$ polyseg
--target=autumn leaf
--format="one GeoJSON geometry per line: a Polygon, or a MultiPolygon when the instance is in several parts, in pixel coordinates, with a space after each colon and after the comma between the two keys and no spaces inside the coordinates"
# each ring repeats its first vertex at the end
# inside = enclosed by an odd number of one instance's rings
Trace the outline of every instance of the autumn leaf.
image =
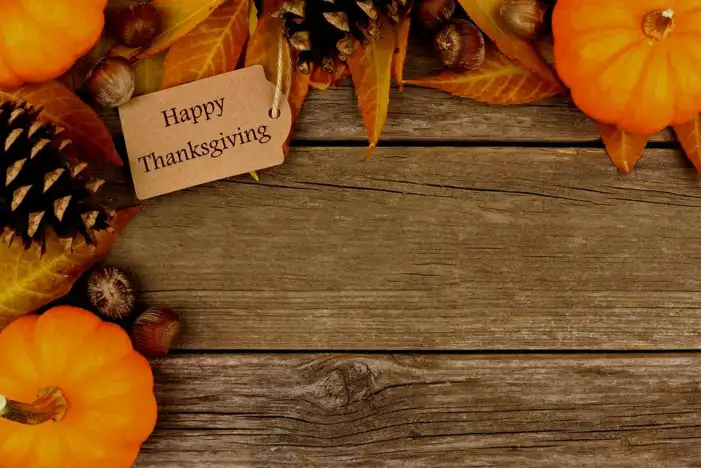
{"type": "Polygon", "coordinates": [[[153,0],[152,4],[158,8],[161,12],[162,18],[162,31],[151,44],[149,48],[142,52],[138,58],[142,58],[156,54],[170,47],[173,43],[187,34],[208,18],[211,13],[227,0],[153,0]]]}
{"type": "MultiPolygon", "coordinates": [[[[120,44],[116,44],[111,47],[106,55],[108,57],[120,57],[125,59],[131,62],[136,60],[142,50],[139,48],[130,47],[120,44]]],[[[146,58],[146,56],[143,57],[146,58]]]]}
{"type": "Polygon", "coordinates": [[[115,149],[111,136],[104,123],[95,112],[62,84],[57,81],[53,81],[38,85],[27,85],[14,91],[0,91],[0,100],[10,100],[23,99],[34,105],[43,105],[44,109],[41,116],[64,128],[68,131],[68,135],[75,145],[80,157],[89,158],[95,160],[106,160],[118,166],[122,166],[122,161],[115,149]]]}
{"type": "Polygon", "coordinates": [[[251,1],[250,4],[249,17],[249,21],[248,25],[249,29],[249,36],[253,35],[258,24],[258,14],[259,12],[257,7],[255,1],[251,1]]]}
{"type": "Polygon", "coordinates": [[[166,56],[162,88],[165,89],[231,71],[235,69],[248,38],[249,0],[232,0],[218,8],[208,18],[189,33],[174,43],[166,56]]]}
{"type": "Polygon", "coordinates": [[[697,115],[694,119],[684,124],[673,126],[674,130],[689,160],[692,162],[699,172],[701,172],[701,116],[697,115]]]}
{"type": "Polygon", "coordinates": [[[98,260],[107,254],[116,240],[118,235],[139,212],[139,207],[121,210],[112,224],[114,234],[103,231],[97,234],[97,249],[91,250],[83,241],[75,245],[73,254],[66,255],[55,236],[50,236],[47,240],[47,249],[45,255],[40,259],[34,251],[25,251],[17,241],[10,248],[0,244],[0,329],[7,325],[13,320],[22,315],[33,312],[45,305],[63,296],[69,292],[74,282],[98,260]]]}
{"type": "Polygon", "coordinates": [[[165,51],[155,55],[138,61],[133,67],[135,79],[135,89],[134,96],[139,96],[152,93],[160,90],[163,79],[164,69],[164,64],[166,53],[165,51]]]}
{"type": "Polygon", "coordinates": [[[310,76],[310,86],[316,89],[323,90],[327,90],[332,86],[336,86],[345,78],[350,75],[346,64],[342,63],[337,65],[334,73],[330,73],[317,66],[313,67],[310,76]]]}
{"type": "Polygon", "coordinates": [[[247,46],[245,66],[259,65],[263,66],[267,80],[276,84],[281,73],[283,81],[289,89],[288,98],[292,113],[292,128],[288,140],[285,145],[285,154],[289,151],[289,143],[296,120],[308,94],[310,82],[310,77],[296,70],[292,70],[291,66],[295,59],[292,55],[286,42],[281,42],[281,31],[282,25],[280,19],[274,18],[268,14],[261,18],[255,31],[251,37],[247,46]],[[278,70],[278,54],[282,46],[283,61],[283,71],[278,70]],[[286,84],[289,78],[290,83],[286,84]]]}
{"type": "Polygon", "coordinates": [[[353,82],[370,143],[366,158],[371,156],[378,142],[387,118],[391,80],[391,71],[395,45],[395,35],[385,19],[380,27],[381,37],[365,47],[356,47],[352,55],[348,57],[347,62],[353,82]]]}
{"type": "Polygon", "coordinates": [[[647,144],[649,136],[645,135],[637,135],[626,132],[613,124],[608,124],[597,122],[597,126],[601,135],[607,151],[611,159],[621,172],[627,173],[631,171],[641,157],[647,144]]]}
{"type": "Polygon", "coordinates": [[[504,54],[520,63],[527,69],[535,73],[552,86],[562,89],[562,85],[551,69],[543,59],[531,42],[523,39],[501,25],[499,10],[504,0],[458,0],[470,18],[476,23],[478,27],[490,37],[504,54]]]}
{"type": "Polygon", "coordinates": [[[458,96],[470,98],[485,103],[506,105],[530,103],[553,96],[559,93],[559,88],[546,81],[505,56],[495,48],[491,47],[487,51],[485,60],[481,66],[471,71],[446,71],[437,76],[413,80],[405,80],[405,83],[444,90],[458,96]]]}
{"type": "Polygon", "coordinates": [[[403,73],[407,52],[409,35],[411,23],[411,15],[407,13],[406,16],[402,17],[399,22],[394,28],[395,38],[395,47],[392,62],[392,76],[395,82],[399,87],[400,91],[403,91],[403,73]]]}

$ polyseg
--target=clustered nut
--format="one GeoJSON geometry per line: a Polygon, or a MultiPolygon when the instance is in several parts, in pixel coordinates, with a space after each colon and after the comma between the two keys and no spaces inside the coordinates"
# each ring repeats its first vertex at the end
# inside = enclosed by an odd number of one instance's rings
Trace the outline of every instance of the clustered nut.
{"type": "Polygon", "coordinates": [[[151,43],[161,31],[162,23],[160,11],[153,4],[146,2],[134,4],[120,9],[116,14],[114,21],[114,31],[120,43],[128,47],[142,47],[151,43]]]}
{"type": "Polygon", "coordinates": [[[93,69],[87,79],[85,85],[86,90],[93,102],[101,106],[109,108],[117,107],[129,101],[135,90],[135,77],[129,62],[125,59],[120,57],[109,57],[100,61],[93,69]]]}
{"type": "Polygon", "coordinates": [[[417,17],[425,29],[430,31],[434,30],[452,18],[456,7],[456,0],[424,0],[418,4],[417,11],[417,17]]]}
{"type": "Polygon", "coordinates": [[[519,36],[525,39],[534,39],[540,34],[544,26],[547,9],[541,0],[504,0],[500,8],[500,15],[507,28],[519,36]]]}
{"type": "Polygon", "coordinates": [[[88,278],[87,291],[88,298],[91,304],[100,315],[109,320],[118,321],[126,319],[134,310],[136,300],[136,296],[133,281],[126,272],[118,268],[110,266],[98,266],[92,270],[88,278]]]}
{"type": "Polygon", "coordinates": [[[450,22],[436,35],[434,43],[440,60],[446,67],[462,70],[469,70],[480,66],[483,62],[485,58],[485,40],[481,31],[474,25],[467,20],[458,19],[450,22]]]}
{"type": "Polygon", "coordinates": [[[134,323],[130,333],[135,350],[149,358],[161,358],[167,355],[180,332],[180,319],[175,313],[168,309],[162,309],[154,308],[146,311],[138,317],[134,323]]]}

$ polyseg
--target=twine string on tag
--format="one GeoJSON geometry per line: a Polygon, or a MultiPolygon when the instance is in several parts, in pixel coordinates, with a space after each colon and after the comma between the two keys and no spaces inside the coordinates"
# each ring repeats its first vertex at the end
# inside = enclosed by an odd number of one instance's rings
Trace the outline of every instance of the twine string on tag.
{"type": "Polygon", "coordinates": [[[284,89],[287,84],[288,87],[291,80],[291,67],[292,69],[291,57],[289,53],[287,54],[288,58],[287,64],[284,64],[285,48],[289,47],[287,41],[284,36],[284,30],[281,28],[279,39],[278,48],[277,73],[276,88],[273,100],[270,117],[276,119],[280,117],[281,113],[280,106],[283,96],[286,98],[287,94],[284,89]]]}

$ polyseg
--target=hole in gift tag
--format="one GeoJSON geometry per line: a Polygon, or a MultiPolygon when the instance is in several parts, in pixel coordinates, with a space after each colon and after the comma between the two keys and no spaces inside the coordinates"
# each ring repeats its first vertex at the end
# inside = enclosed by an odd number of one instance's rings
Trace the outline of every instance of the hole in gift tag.
{"type": "Polygon", "coordinates": [[[282,114],[280,109],[279,108],[275,109],[271,108],[268,113],[269,117],[274,120],[276,120],[280,118],[281,114],[282,114]]]}

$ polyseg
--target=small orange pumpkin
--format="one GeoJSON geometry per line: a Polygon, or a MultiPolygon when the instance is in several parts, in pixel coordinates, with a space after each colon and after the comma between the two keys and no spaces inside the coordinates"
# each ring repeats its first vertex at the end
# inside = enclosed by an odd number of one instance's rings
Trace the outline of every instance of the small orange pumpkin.
{"type": "Polygon", "coordinates": [[[102,321],[88,311],[70,307],[57,307],[40,316],[33,315],[18,319],[0,333],[0,466],[6,468],[128,468],[133,465],[142,444],[154,430],[157,411],[153,390],[152,372],[146,359],[134,351],[128,336],[119,326],[102,321]]]}
{"type": "Polygon", "coordinates": [[[553,13],[553,26],[556,67],[563,81],[570,87],[574,101],[583,111],[596,120],[617,125],[630,133],[645,134],[655,133],[670,125],[680,124],[690,120],[701,111],[701,0],[559,0],[553,13]]]}
{"type": "Polygon", "coordinates": [[[104,10],[108,0],[0,0],[0,82],[0,88],[8,89],[17,87],[25,83],[39,83],[51,80],[64,73],[97,42],[104,25],[104,10]]]}

